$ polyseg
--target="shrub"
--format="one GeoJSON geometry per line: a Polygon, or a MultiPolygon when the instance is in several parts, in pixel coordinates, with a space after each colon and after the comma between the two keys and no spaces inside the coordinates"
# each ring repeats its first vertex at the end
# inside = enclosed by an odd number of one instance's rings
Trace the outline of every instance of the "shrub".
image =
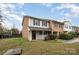
{"type": "Polygon", "coordinates": [[[73,39],[74,37],[74,35],[72,34],[68,34],[68,39],[73,39]]]}
{"type": "Polygon", "coordinates": [[[67,33],[69,34],[62,33],[64,34],[60,34],[59,38],[65,40],[69,40],[74,38],[74,35],[72,34],[67,33]]]}
{"type": "Polygon", "coordinates": [[[76,37],[79,37],[79,33],[76,32],[76,37]]]}
{"type": "Polygon", "coordinates": [[[58,37],[57,36],[56,34],[52,34],[47,36],[46,36],[44,40],[44,41],[49,40],[54,40],[58,37]]]}
{"type": "Polygon", "coordinates": [[[67,34],[70,34],[74,36],[75,37],[77,37],[77,33],[75,32],[70,32],[67,34]]]}
{"type": "Polygon", "coordinates": [[[50,40],[55,40],[57,37],[57,35],[55,34],[51,34],[50,36],[50,40]]]}

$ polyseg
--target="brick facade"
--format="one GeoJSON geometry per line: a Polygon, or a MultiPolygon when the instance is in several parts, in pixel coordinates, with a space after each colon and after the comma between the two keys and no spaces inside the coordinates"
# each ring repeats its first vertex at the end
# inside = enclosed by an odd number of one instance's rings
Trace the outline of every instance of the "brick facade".
{"type": "Polygon", "coordinates": [[[57,36],[59,36],[59,34],[63,33],[63,25],[65,24],[55,21],[50,21],[50,26],[52,32],[54,32],[52,33],[57,32],[57,36]],[[56,27],[56,25],[57,25],[57,26],[56,27]]]}
{"type": "Polygon", "coordinates": [[[29,32],[28,28],[29,30],[28,24],[29,26],[29,17],[25,17],[24,15],[22,25],[23,26],[22,30],[22,34],[23,38],[29,39],[27,38],[29,38],[29,32]]]}

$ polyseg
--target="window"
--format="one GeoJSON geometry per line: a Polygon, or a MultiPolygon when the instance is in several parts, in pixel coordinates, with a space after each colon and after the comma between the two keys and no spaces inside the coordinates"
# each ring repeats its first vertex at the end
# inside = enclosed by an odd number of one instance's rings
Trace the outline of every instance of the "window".
{"type": "Polygon", "coordinates": [[[42,35],[42,31],[39,31],[39,35],[42,35]]]}
{"type": "Polygon", "coordinates": [[[40,20],[33,20],[33,25],[41,26],[40,25],[40,20]]]}
{"type": "Polygon", "coordinates": [[[47,35],[47,31],[46,32],[45,30],[44,35],[47,35]]]}
{"type": "Polygon", "coordinates": [[[68,28],[67,24],[66,26],[65,24],[65,28],[68,28]]]}
{"type": "Polygon", "coordinates": [[[42,21],[42,26],[47,26],[47,21],[42,21]]]}
{"type": "Polygon", "coordinates": [[[71,26],[69,26],[69,29],[71,29],[71,26]]]}

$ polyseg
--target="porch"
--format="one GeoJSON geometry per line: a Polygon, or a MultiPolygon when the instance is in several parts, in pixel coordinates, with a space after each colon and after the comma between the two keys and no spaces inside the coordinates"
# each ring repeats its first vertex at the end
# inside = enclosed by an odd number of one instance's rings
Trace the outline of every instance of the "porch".
{"type": "Polygon", "coordinates": [[[29,35],[29,40],[41,40],[45,39],[45,37],[51,34],[51,31],[50,30],[46,28],[47,29],[39,28],[30,28],[29,35]]]}

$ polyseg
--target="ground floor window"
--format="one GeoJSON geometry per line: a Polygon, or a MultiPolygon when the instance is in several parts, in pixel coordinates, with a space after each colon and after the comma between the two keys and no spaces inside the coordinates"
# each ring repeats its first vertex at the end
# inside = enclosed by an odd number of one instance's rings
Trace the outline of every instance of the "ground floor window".
{"type": "Polygon", "coordinates": [[[44,34],[45,36],[47,33],[47,31],[45,31],[44,34]]]}
{"type": "Polygon", "coordinates": [[[45,35],[50,34],[52,33],[49,31],[45,31],[44,33],[45,35]]]}
{"type": "Polygon", "coordinates": [[[37,32],[40,34],[38,35],[42,35],[42,31],[37,32]]]}

